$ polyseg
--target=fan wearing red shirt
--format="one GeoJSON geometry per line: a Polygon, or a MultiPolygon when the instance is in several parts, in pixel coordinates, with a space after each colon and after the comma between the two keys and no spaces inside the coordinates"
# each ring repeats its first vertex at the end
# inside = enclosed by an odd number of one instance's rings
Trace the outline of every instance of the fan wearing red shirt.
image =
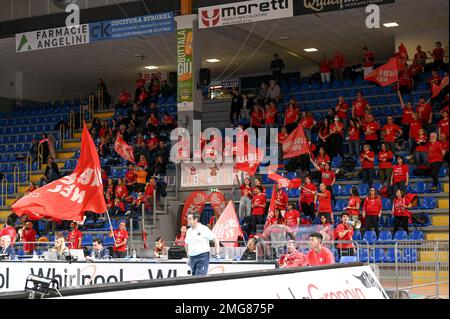
{"type": "Polygon", "coordinates": [[[444,110],[441,113],[443,118],[439,121],[438,126],[438,131],[439,137],[441,134],[445,134],[447,136],[449,136],[449,124],[448,111],[444,110]]]}
{"type": "Polygon", "coordinates": [[[125,258],[126,256],[126,252],[127,244],[129,236],[127,231],[125,222],[121,221],[119,225],[119,229],[113,231],[112,227],[110,231],[109,237],[113,237],[115,243],[113,249],[113,257],[116,258],[125,258]]]}
{"type": "Polygon", "coordinates": [[[262,108],[258,103],[256,106],[255,104],[255,110],[252,112],[251,117],[251,127],[253,127],[255,129],[260,128],[263,126],[264,118],[264,112],[262,108]]]}
{"type": "Polygon", "coordinates": [[[298,125],[299,115],[297,111],[292,103],[290,103],[287,108],[285,113],[284,124],[286,127],[289,134],[293,132],[298,125]]]}
{"type": "Polygon", "coordinates": [[[330,126],[330,140],[331,144],[330,151],[330,156],[333,158],[339,154],[342,158],[343,156],[342,146],[344,142],[344,124],[342,123],[337,115],[334,116],[334,121],[330,126]]]}
{"type": "Polygon", "coordinates": [[[127,90],[123,89],[120,94],[118,100],[119,98],[119,105],[116,106],[116,109],[126,105],[130,100],[131,99],[131,95],[130,94],[127,90]]]}
{"type": "Polygon", "coordinates": [[[72,222],[71,225],[71,229],[72,229],[69,233],[67,238],[68,246],[69,249],[81,249],[82,247],[82,233],[78,228],[78,223],[76,222],[72,222]]]}
{"type": "Polygon", "coordinates": [[[413,207],[410,203],[408,204],[404,195],[404,191],[398,189],[395,194],[395,198],[393,204],[392,215],[394,218],[394,235],[401,226],[408,234],[409,232],[408,226],[409,222],[409,218],[411,214],[407,209],[413,207]]]}
{"type": "Polygon", "coordinates": [[[349,154],[355,157],[359,155],[360,151],[360,126],[359,122],[354,119],[350,119],[349,121],[348,136],[349,150],[349,154]]]}
{"type": "Polygon", "coordinates": [[[349,219],[349,214],[345,212],[341,214],[341,224],[338,225],[335,230],[335,240],[340,241],[351,241],[346,243],[338,243],[336,246],[339,252],[339,257],[346,256],[355,256],[354,246],[352,242],[353,239],[354,229],[349,223],[348,225],[349,219]]]}
{"type": "Polygon", "coordinates": [[[419,103],[416,108],[417,114],[418,112],[418,117],[422,124],[424,128],[430,127],[428,126],[432,124],[432,108],[430,103],[426,103],[426,99],[424,97],[420,97],[419,102],[419,103]]]}
{"type": "Polygon", "coordinates": [[[294,209],[292,204],[288,204],[287,206],[287,210],[284,217],[285,221],[285,225],[289,227],[295,227],[299,226],[300,222],[300,212],[294,209]]]}
{"type": "Polygon", "coordinates": [[[334,254],[326,247],[322,245],[323,238],[322,234],[318,233],[311,233],[309,237],[310,245],[310,249],[307,255],[310,266],[317,266],[333,264],[335,263],[334,254]]]}
{"type": "Polygon", "coordinates": [[[275,196],[275,207],[280,210],[281,213],[284,217],[284,214],[286,210],[288,202],[288,196],[286,192],[281,188],[277,185],[276,187],[275,194],[272,195],[275,196]]]}
{"type": "Polygon", "coordinates": [[[313,220],[315,215],[315,192],[317,191],[317,187],[313,184],[310,176],[306,176],[304,179],[304,183],[301,188],[300,200],[300,204],[301,210],[305,216],[310,217],[311,220],[313,220]]]}
{"type": "Polygon", "coordinates": [[[249,178],[244,178],[244,180],[242,184],[239,182],[239,178],[236,174],[236,178],[240,186],[241,194],[239,209],[239,218],[242,219],[246,217],[251,216],[251,206],[252,202],[251,199],[253,195],[253,189],[249,178]]]}
{"type": "Polygon", "coordinates": [[[307,136],[310,141],[311,139],[311,130],[314,126],[316,123],[311,113],[312,112],[302,112],[301,120],[300,121],[300,125],[303,127],[305,135],[307,136]]]}
{"type": "Polygon", "coordinates": [[[391,178],[391,183],[390,183],[393,188],[393,194],[395,194],[398,189],[400,189],[404,191],[406,191],[406,187],[408,186],[409,180],[409,166],[404,163],[404,159],[401,156],[397,157],[397,165],[393,165],[393,170],[391,178]]]}
{"type": "Polygon", "coordinates": [[[125,175],[125,180],[126,186],[129,191],[133,192],[134,188],[135,188],[136,178],[136,173],[133,165],[129,165],[129,167],[125,175]]]}
{"type": "Polygon", "coordinates": [[[324,167],[326,163],[330,163],[330,157],[325,153],[325,149],[324,147],[320,147],[319,151],[319,155],[315,158],[315,164],[317,164],[320,168],[324,168],[324,167]]]}
{"type": "Polygon", "coordinates": [[[437,139],[437,133],[430,133],[430,141],[428,145],[428,161],[430,170],[430,174],[432,178],[433,182],[433,186],[431,188],[432,191],[439,189],[439,172],[442,165],[443,161],[446,151],[444,145],[440,143],[437,139]]]}
{"type": "Polygon", "coordinates": [[[342,121],[345,124],[347,120],[349,107],[345,100],[343,96],[339,96],[338,104],[337,105],[335,109],[336,113],[338,116],[342,121]]]}
{"type": "Polygon", "coordinates": [[[356,187],[352,187],[351,190],[351,195],[349,198],[348,204],[344,209],[349,216],[350,221],[355,221],[359,219],[359,215],[361,206],[361,200],[359,196],[358,190],[356,187]]]}
{"type": "Polygon", "coordinates": [[[378,155],[379,165],[379,174],[381,182],[383,186],[388,186],[388,183],[390,183],[392,172],[392,168],[393,168],[392,164],[394,156],[393,152],[389,151],[387,147],[386,143],[382,143],[381,148],[381,149],[378,155]]]}
{"type": "Polygon", "coordinates": [[[364,78],[368,76],[373,70],[375,58],[374,53],[367,48],[369,47],[365,47],[363,48],[364,52],[364,61],[363,65],[364,71],[364,78]]]}
{"type": "Polygon", "coordinates": [[[277,108],[274,102],[270,102],[270,104],[266,106],[265,121],[266,127],[270,128],[275,127],[275,126],[277,122],[277,108]]]}
{"type": "Polygon", "coordinates": [[[5,226],[0,232],[0,238],[6,235],[7,235],[10,237],[11,241],[10,247],[11,246],[12,248],[15,243],[16,238],[17,234],[15,229],[16,228],[12,227],[14,223],[13,223],[12,219],[8,217],[6,220],[5,225],[5,226]]]}
{"type": "Polygon", "coordinates": [[[264,217],[266,205],[266,195],[262,192],[262,188],[261,186],[258,186],[254,187],[254,194],[252,200],[251,224],[251,233],[256,233],[257,227],[257,225],[266,223],[265,222],[264,217]]]}
{"type": "Polygon", "coordinates": [[[364,200],[362,216],[366,221],[366,231],[374,229],[378,238],[379,228],[378,226],[379,222],[379,218],[381,217],[382,207],[382,202],[380,197],[378,196],[375,188],[370,188],[369,194],[364,200]]]}
{"type": "Polygon", "coordinates": [[[305,267],[309,265],[308,256],[300,252],[296,249],[296,245],[294,241],[293,240],[289,240],[287,244],[287,246],[288,254],[284,255],[281,256],[278,262],[280,268],[292,268],[305,267]]]}
{"type": "Polygon", "coordinates": [[[395,147],[397,140],[397,138],[401,136],[403,133],[402,129],[397,125],[395,124],[392,116],[388,116],[387,119],[387,124],[384,125],[382,129],[382,133],[384,137],[384,142],[388,145],[386,145],[388,150],[393,152],[395,151],[395,147]]]}
{"type": "Polygon", "coordinates": [[[326,187],[324,183],[320,183],[319,188],[320,192],[315,191],[316,199],[315,197],[315,202],[319,202],[318,215],[319,219],[322,215],[327,218],[327,222],[331,224],[333,219],[332,206],[332,199],[330,191],[326,189],[326,187]]]}
{"type": "Polygon", "coordinates": [[[136,89],[134,102],[137,102],[138,98],[141,93],[141,92],[145,85],[145,79],[144,81],[142,73],[138,73],[137,79],[136,82],[136,89]]]}
{"type": "Polygon", "coordinates": [[[328,82],[329,84],[331,81],[331,68],[333,64],[333,61],[329,60],[328,59],[327,54],[323,55],[323,58],[320,63],[319,70],[321,77],[322,83],[328,82]]]}
{"type": "Polygon", "coordinates": [[[33,228],[33,223],[29,221],[27,221],[23,229],[21,241],[24,242],[23,247],[24,253],[27,255],[32,255],[35,248],[35,244],[33,242],[37,241],[36,240],[36,232],[33,228]]]}
{"type": "Polygon", "coordinates": [[[180,229],[180,234],[176,236],[176,237],[175,241],[174,246],[178,246],[185,247],[185,240],[187,229],[187,227],[183,225],[180,229]]]}
{"type": "Polygon", "coordinates": [[[269,213],[265,227],[266,229],[268,226],[275,225],[283,225],[285,224],[285,220],[281,213],[279,209],[276,208],[272,214],[269,213]]]}
{"type": "Polygon", "coordinates": [[[431,54],[434,60],[435,67],[440,68],[444,63],[444,58],[445,52],[440,41],[439,41],[435,43],[436,47],[431,54]]]}
{"type": "Polygon", "coordinates": [[[379,142],[378,131],[380,130],[380,126],[379,123],[374,121],[374,118],[372,114],[368,115],[368,119],[367,123],[363,125],[363,128],[365,136],[365,142],[370,145],[372,151],[376,153],[378,153],[378,146],[379,142]]]}
{"type": "Polygon", "coordinates": [[[290,135],[287,132],[287,130],[285,126],[284,126],[280,128],[282,129],[281,130],[278,134],[278,142],[282,142],[290,135]]]}
{"type": "Polygon", "coordinates": [[[428,163],[427,157],[428,147],[428,138],[426,134],[424,129],[420,129],[419,132],[418,136],[415,140],[415,151],[414,155],[415,159],[415,163],[418,167],[423,166],[427,167],[428,163]]]}
{"type": "Polygon", "coordinates": [[[370,150],[370,146],[369,144],[365,144],[363,148],[363,152],[361,152],[360,157],[360,161],[362,168],[361,174],[362,176],[363,182],[369,185],[369,188],[372,187],[375,174],[374,167],[375,153],[370,150]]]}
{"type": "Polygon", "coordinates": [[[358,91],[357,95],[357,99],[353,101],[352,116],[354,118],[364,118],[367,109],[368,110],[370,111],[370,106],[368,102],[363,97],[362,93],[358,91]]]}
{"type": "Polygon", "coordinates": [[[403,94],[407,94],[411,93],[412,87],[413,86],[412,75],[413,69],[408,67],[406,64],[403,71],[399,71],[398,77],[399,75],[399,82],[398,80],[399,89],[403,94]]]}
{"type": "Polygon", "coordinates": [[[420,120],[418,120],[417,112],[412,114],[413,118],[413,122],[410,123],[409,136],[409,141],[408,139],[410,153],[412,154],[415,148],[415,140],[418,138],[419,134],[419,130],[422,129],[422,124],[420,120]]]}
{"type": "Polygon", "coordinates": [[[119,178],[118,181],[118,185],[116,186],[115,193],[115,197],[120,199],[122,200],[126,200],[128,196],[129,196],[127,187],[126,186],[123,181],[123,179],[119,178]]]}

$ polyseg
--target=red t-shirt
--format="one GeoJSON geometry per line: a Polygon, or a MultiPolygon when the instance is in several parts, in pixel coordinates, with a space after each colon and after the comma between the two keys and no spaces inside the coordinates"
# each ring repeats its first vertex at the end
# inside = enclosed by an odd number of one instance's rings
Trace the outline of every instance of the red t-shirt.
{"type": "Polygon", "coordinates": [[[251,214],[256,216],[260,215],[264,215],[265,212],[266,198],[265,194],[261,193],[252,197],[252,204],[255,205],[264,205],[264,207],[253,207],[252,210],[251,214]]]}
{"type": "Polygon", "coordinates": [[[241,192],[241,196],[246,196],[250,198],[252,197],[253,190],[252,187],[243,185],[241,185],[240,188],[241,192]]]}
{"type": "Polygon", "coordinates": [[[364,158],[364,155],[366,155],[369,157],[374,159],[375,157],[375,156],[374,152],[370,151],[365,152],[363,151],[360,156],[360,161],[363,169],[374,168],[374,161],[370,161],[366,158],[364,158]]]}
{"type": "Polygon", "coordinates": [[[406,199],[404,198],[395,198],[393,205],[393,214],[394,216],[403,217],[409,217],[410,213],[406,208],[403,208],[403,205],[406,205],[406,199]]]}
{"type": "Polygon", "coordinates": [[[148,184],[145,189],[145,195],[148,197],[153,197],[154,193],[155,187],[154,185],[148,184]]]}
{"type": "Polygon", "coordinates": [[[284,225],[285,224],[285,220],[282,216],[279,220],[277,217],[273,217],[269,218],[267,222],[268,226],[276,224],[280,225],[284,225]]]}
{"type": "MultiPolygon", "coordinates": [[[[361,204],[361,200],[359,197],[351,196],[349,199],[348,206],[352,207],[356,207],[356,206],[358,203],[361,204]]],[[[353,215],[358,216],[359,214],[359,210],[355,209],[348,209],[347,212],[349,215],[353,215]]]]}
{"type": "Polygon", "coordinates": [[[288,124],[295,123],[297,119],[297,112],[294,110],[287,109],[285,115],[285,124],[288,124]]]}
{"type": "Polygon", "coordinates": [[[409,173],[409,169],[407,165],[405,164],[403,165],[394,165],[392,175],[393,173],[393,183],[396,184],[402,181],[406,181],[407,179],[407,174],[409,173]]]}
{"type": "Polygon", "coordinates": [[[385,132],[384,139],[385,142],[393,143],[396,142],[397,137],[397,133],[401,130],[399,126],[395,124],[387,124],[383,126],[383,131],[385,132]]]}
{"type": "MultiPolygon", "coordinates": [[[[22,241],[25,242],[35,242],[36,240],[36,231],[33,229],[24,229],[22,233],[22,241]]],[[[24,252],[32,252],[34,249],[35,245],[33,244],[24,243],[23,248],[24,252]]]]}
{"type": "Polygon", "coordinates": [[[81,243],[80,239],[82,238],[82,233],[81,231],[77,229],[78,230],[73,230],[69,232],[68,237],[68,243],[69,249],[81,249],[81,243]]]}
{"type": "Polygon", "coordinates": [[[436,62],[440,62],[444,60],[444,56],[445,52],[443,48],[442,47],[440,48],[435,48],[433,51],[433,55],[435,63],[436,62]]]}
{"type": "Polygon", "coordinates": [[[133,184],[136,180],[136,175],[134,171],[134,170],[132,171],[127,171],[125,177],[126,180],[128,184],[133,184]]]}
{"type": "Polygon", "coordinates": [[[430,104],[428,103],[420,103],[417,108],[417,112],[420,120],[421,120],[423,124],[427,124],[429,121],[431,117],[432,113],[432,108],[430,104]]]}
{"type": "MultiPolygon", "coordinates": [[[[116,243],[116,244],[120,244],[124,242],[126,238],[127,241],[128,239],[128,233],[126,230],[122,230],[118,229],[114,231],[114,236],[116,243]]],[[[126,246],[128,245],[122,245],[124,246],[116,247],[115,244],[113,250],[119,252],[126,252],[126,246]]]]}
{"type": "Polygon", "coordinates": [[[349,129],[349,133],[348,131],[350,141],[356,141],[360,140],[360,132],[359,128],[354,126],[350,126],[349,129]]]}
{"type": "Polygon", "coordinates": [[[280,268],[288,268],[305,267],[309,265],[308,257],[304,254],[296,250],[296,251],[291,254],[283,255],[281,257],[279,261],[280,268]]]}
{"type": "Polygon", "coordinates": [[[280,190],[274,195],[276,196],[275,201],[276,208],[280,210],[286,210],[286,209],[288,202],[288,196],[284,190],[280,190]]]}
{"type": "Polygon", "coordinates": [[[403,124],[407,125],[413,122],[414,120],[412,116],[413,112],[414,114],[414,110],[411,106],[410,108],[406,106],[407,107],[403,108],[402,123],[403,124]]]}
{"type": "Polygon", "coordinates": [[[440,130],[440,133],[445,133],[445,134],[448,139],[449,135],[449,122],[448,118],[445,120],[443,119],[439,121],[438,125],[440,130]]]}
{"type": "Polygon", "coordinates": [[[301,218],[300,217],[300,212],[294,209],[292,211],[288,211],[286,212],[284,217],[286,226],[293,227],[299,226],[298,225],[297,219],[301,218]]]}
{"type": "Polygon", "coordinates": [[[337,123],[332,123],[330,126],[330,131],[335,131],[335,133],[333,134],[340,134],[342,137],[344,133],[343,128],[344,128],[344,124],[340,122],[337,123]],[[339,128],[342,130],[338,133],[337,133],[338,128],[339,128]]]}
{"type": "Polygon", "coordinates": [[[378,140],[377,130],[378,131],[380,130],[380,126],[378,122],[369,122],[365,124],[363,128],[365,133],[365,140],[368,141],[374,141],[378,140]]]}
{"type": "Polygon", "coordinates": [[[434,142],[436,143],[431,143],[431,141],[428,145],[428,162],[431,164],[437,162],[443,162],[443,160],[442,151],[445,150],[444,146],[438,141],[434,142]]]}
{"type": "Polygon", "coordinates": [[[330,171],[326,171],[323,169],[321,169],[322,177],[322,183],[324,183],[326,187],[327,186],[331,186],[333,181],[334,179],[335,181],[335,174],[333,171],[329,170],[330,171]]]}
{"type": "Polygon", "coordinates": [[[316,164],[317,162],[318,166],[323,167],[325,164],[330,162],[330,159],[328,155],[327,154],[321,155],[319,154],[316,159],[316,164]]]}
{"type": "Polygon", "coordinates": [[[368,104],[368,102],[363,98],[359,99],[356,99],[353,103],[353,107],[355,110],[354,112],[356,117],[363,117],[365,116],[365,112],[368,104]]]}
{"type": "Polygon", "coordinates": [[[128,191],[126,186],[124,185],[118,185],[116,188],[115,193],[116,197],[120,198],[124,198],[128,196],[128,191]]]}
{"type": "Polygon", "coordinates": [[[252,120],[252,126],[261,127],[263,126],[263,111],[261,110],[257,110],[259,111],[254,111],[251,116],[252,120]]]}
{"type": "Polygon", "coordinates": [[[338,104],[339,108],[339,112],[338,110],[337,114],[340,119],[346,119],[347,117],[349,107],[347,103],[344,102],[343,104],[338,104]]]}
{"type": "Polygon", "coordinates": [[[393,153],[390,151],[380,151],[378,155],[379,163],[379,168],[382,169],[386,169],[391,168],[393,167],[392,162],[393,161],[387,161],[393,159],[393,153]]]}
{"type": "MultiPolygon", "coordinates": [[[[314,203],[315,194],[314,196],[314,194],[303,189],[301,190],[300,201],[301,203],[310,204],[314,203]]],[[[308,183],[310,184],[305,184],[302,186],[314,192],[318,189],[317,188],[313,183],[308,183]]]]}
{"type": "Polygon", "coordinates": [[[332,213],[332,204],[331,195],[330,191],[326,190],[322,193],[326,195],[325,197],[319,196],[318,195],[319,207],[319,212],[324,213],[332,213]]]}
{"type": "Polygon", "coordinates": [[[277,113],[277,108],[275,107],[269,107],[268,112],[266,114],[266,118],[265,123],[268,124],[272,124],[276,123],[277,113]]]}
{"type": "Polygon", "coordinates": [[[416,143],[416,146],[415,151],[418,152],[427,152],[428,150],[428,143],[427,145],[428,140],[426,136],[424,135],[422,136],[420,136],[415,139],[416,143]],[[422,143],[422,145],[418,144],[421,143],[422,143]]]}
{"type": "MultiPolygon", "coordinates": [[[[340,224],[336,227],[335,232],[335,240],[342,241],[352,241],[352,239],[354,232],[353,228],[349,225],[340,224]],[[339,233],[344,231],[346,230],[350,230],[343,237],[339,237],[339,233]]],[[[345,249],[346,248],[354,248],[353,243],[337,243],[337,248],[345,249]]]]}
{"type": "Polygon", "coordinates": [[[373,67],[374,65],[374,53],[371,51],[366,51],[364,54],[364,67],[373,67]]]}
{"type": "Polygon", "coordinates": [[[13,227],[9,226],[5,226],[0,232],[0,238],[5,235],[8,235],[11,239],[11,246],[13,246],[15,242],[17,233],[16,232],[16,231],[13,227]]]}
{"type": "Polygon", "coordinates": [[[281,142],[285,140],[289,135],[288,133],[284,133],[280,132],[279,134],[278,132],[278,141],[281,142]]]}
{"type": "Polygon", "coordinates": [[[309,251],[307,257],[308,255],[309,265],[312,266],[316,266],[334,264],[335,262],[334,256],[332,252],[327,248],[323,246],[318,254],[314,249],[309,251]]]}
{"type": "Polygon", "coordinates": [[[326,60],[321,60],[320,65],[320,73],[330,73],[331,71],[331,69],[332,61],[326,60]]]}
{"type": "Polygon", "coordinates": [[[367,216],[378,216],[382,209],[382,203],[381,199],[378,195],[374,198],[372,198],[368,196],[364,201],[363,207],[367,216]]]}
{"type": "Polygon", "coordinates": [[[314,124],[314,119],[311,117],[305,117],[300,120],[300,126],[301,124],[303,128],[307,129],[311,129],[314,124]]]}
{"type": "Polygon", "coordinates": [[[136,88],[143,88],[145,84],[145,80],[143,79],[139,79],[137,80],[136,81],[136,88]]]}
{"type": "Polygon", "coordinates": [[[112,209],[114,208],[114,201],[111,197],[110,199],[105,199],[107,208],[112,209]]]}
{"type": "Polygon", "coordinates": [[[419,135],[419,130],[422,129],[422,123],[419,121],[413,121],[410,125],[409,135],[410,138],[414,138],[414,139],[418,137],[419,135]]]}

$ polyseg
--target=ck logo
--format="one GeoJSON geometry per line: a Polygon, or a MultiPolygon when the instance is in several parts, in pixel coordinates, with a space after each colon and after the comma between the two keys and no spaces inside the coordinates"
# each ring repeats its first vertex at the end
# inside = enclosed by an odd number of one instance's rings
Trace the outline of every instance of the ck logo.
{"type": "Polygon", "coordinates": [[[101,22],[96,24],[91,28],[91,36],[96,39],[108,38],[112,36],[110,32],[111,23],[107,23],[101,22]]]}
{"type": "Polygon", "coordinates": [[[220,19],[220,10],[218,9],[214,9],[213,11],[212,9],[212,14],[210,14],[209,10],[204,10],[201,12],[202,22],[206,27],[213,27],[217,25],[219,23],[220,19]]]}

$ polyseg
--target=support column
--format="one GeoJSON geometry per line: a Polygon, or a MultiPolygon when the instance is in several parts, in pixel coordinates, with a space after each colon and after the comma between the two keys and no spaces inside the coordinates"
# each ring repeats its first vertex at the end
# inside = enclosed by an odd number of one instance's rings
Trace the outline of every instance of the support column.
{"type": "Polygon", "coordinates": [[[177,24],[177,102],[179,122],[184,126],[192,133],[193,131],[193,120],[202,120],[202,91],[196,86],[199,82],[199,71],[201,67],[201,46],[198,25],[197,14],[192,14],[175,17],[177,24]]]}
{"type": "Polygon", "coordinates": [[[23,72],[16,72],[15,75],[15,79],[14,94],[15,94],[14,98],[24,99],[24,86],[23,84],[24,80],[24,76],[23,72]]]}

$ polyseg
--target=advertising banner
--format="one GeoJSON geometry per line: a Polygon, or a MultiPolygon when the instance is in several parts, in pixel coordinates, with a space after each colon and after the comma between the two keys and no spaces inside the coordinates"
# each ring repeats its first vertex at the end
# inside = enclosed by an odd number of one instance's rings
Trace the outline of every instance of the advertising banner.
{"type": "Polygon", "coordinates": [[[386,4],[395,3],[395,0],[300,0],[294,2],[294,14],[296,15],[315,14],[325,12],[338,11],[356,8],[365,7],[372,4],[378,5],[382,5],[386,4]]]}
{"type": "Polygon", "coordinates": [[[177,103],[179,110],[188,109],[193,109],[193,95],[194,91],[193,82],[193,48],[192,44],[193,40],[193,29],[182,29],[177,31],[177,74],[178,78],[177,91],[177,103]]]}
{"type": "Polygon", "coordinates": [[[243,1],[221,5],[198,8],[199,16],[199,28],[209,28],[222,26],[239,24],[276,19],[291,17],[293,16],[293,0],[280,0],[276,1],[262,0],[254,0],[250,1],[243,1]]]}
{"type": "Polygon", "coordinates": [[[232,164],[208,164],[204,163],[190,164],[181,163],[181,187],[207,187],[209,188],[215,186],[232,186],[235,174],[234,165],[232,164]]]}
{"type": "Polygon", "coordinates": [[[120,19],[110,20],[91,23],[89,25],[90,42],[105,40],[119,39],[139,36],[159,34],[166,32],[172,32],[174,29],[174,19],[173,12],[166,12],[157,14],[120,19]]]}

